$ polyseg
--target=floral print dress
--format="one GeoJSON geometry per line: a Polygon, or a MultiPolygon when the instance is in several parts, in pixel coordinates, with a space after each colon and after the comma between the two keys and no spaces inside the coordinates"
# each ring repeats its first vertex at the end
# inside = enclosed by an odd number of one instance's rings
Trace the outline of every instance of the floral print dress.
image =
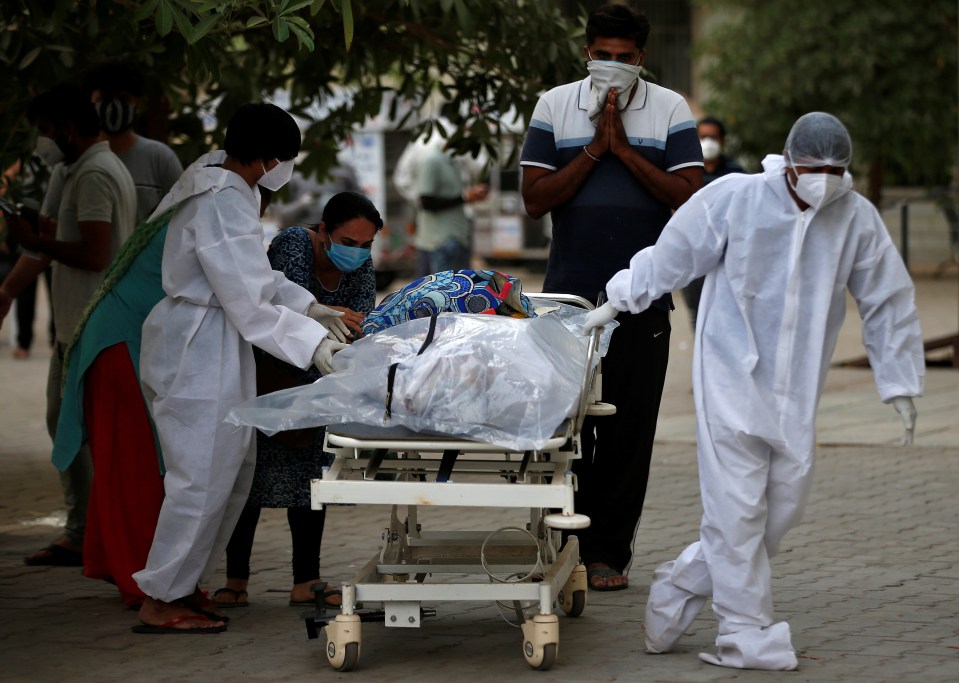
{"type": "MultiPolygon", "coordinates": [[[[293,448],[280,445],[257,430],[257,458],[253,481],[247,504],[254,507],[288,508],[293,507],[310,507],[310,480],[322,477],[322,468],[331,462],[332,456],[323,451],[324,430],[320,428],[309,446],[293,448]]],[[[281,271],[291,281],[307,289],[324,305],[344,307],[367,314],[375,307],[375,274],[371,258],[352,273],[343,273],[339,286],[333,292],[323,287],[314,274],[314,257],[313,244],[307,229],[300,227],[290,227],[279,233],[270,246],[268,256],[274,270],[281,271]]],[[[266,363],[271,371],[285,374],[292,380],[304,385],[314,382],[322,375],[315,367],[303,370],[282,362],[255,348],[256,364],[266,363]]]]}

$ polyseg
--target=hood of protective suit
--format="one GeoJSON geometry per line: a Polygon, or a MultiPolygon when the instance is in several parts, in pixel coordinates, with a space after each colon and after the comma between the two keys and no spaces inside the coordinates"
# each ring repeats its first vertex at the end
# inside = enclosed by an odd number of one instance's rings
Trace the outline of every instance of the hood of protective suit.
{"type": "Polygon", "coordinates": [[[239,181],[236,174],[220,167],[228,157],[224,150],[217,150],[203,155],[185,169],[179,178],[151,215],[151,219],[167,210],[171,206],[208,190],[217,191],[227,186],[234,186],[241,190],[246,189],[250,199],[259,215],[260,198],[258,189],[249,187],[245,182],[239,181]]]}

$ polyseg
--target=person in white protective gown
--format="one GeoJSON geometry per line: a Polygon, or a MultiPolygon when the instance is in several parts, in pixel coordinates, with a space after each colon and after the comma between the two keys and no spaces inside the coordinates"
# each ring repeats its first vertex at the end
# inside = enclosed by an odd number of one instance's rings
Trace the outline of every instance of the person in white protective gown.
{"type": "Polygon", "coordinates": [[[162,257],[162,284],[166,296],[154,307],[144,324],[140,365],[142,386],[157,428],[165,469],[165,495],[147,565],[133,577],[147,597],[140,610],[136,633],[164,633],[187,630],[192,633],[221,632],[226,622],[197,587],[216,567],[247,497],[255,462],[254,431],[223,422],[230,408],[255,396],[255,370],[252,345],[301,368],[313,362],[324,373],[331,371],[332,353],[344,347],[348,331],[340,318],[342,314],[317,304],[312,294],[271,269],[263,244],[258,184],[275,191],[289,180],[301,139],[295,120],[273,104],[251,103],[240,107],[229,123],[222,153],[209,154],[190,167],[160,204],[157,213],[174,206],[162,257]]]}
{"type": "Polygon", "coordinates": [[[851,139],[840,120],[819,111],[799,118],[788,135],[783,155],[766,156],[761,175],[729,175],[703,188],[676,212],[655,245],[641,251],[607,285],[608,303],[589,314],[586,328],[604,325],[619,311],[640,312],[661,295],[681,288],[697,277],[706,275],[695,335],[693,382],[697,419],[699,474],[703,511],[699,540],[655,571],[645,613],[646,648],[649,653],[669,652],[711,596],[719,625],[716,653],[700,653],[700,658],[714,665],[787,671],[798,667],[787,622],[774,622],[769,559],[777,554],[784,534],[801,520],[810,488],[814,462],[816,409],[845,310],[845,288],[853,295],[863,322],[862,334],[882,402],[893,403],[906,425],[903,443],[911,443],[916,414],[911,397],[922,394],[925,361],[912,282],[874,206],[850,188],[851,139]]]}

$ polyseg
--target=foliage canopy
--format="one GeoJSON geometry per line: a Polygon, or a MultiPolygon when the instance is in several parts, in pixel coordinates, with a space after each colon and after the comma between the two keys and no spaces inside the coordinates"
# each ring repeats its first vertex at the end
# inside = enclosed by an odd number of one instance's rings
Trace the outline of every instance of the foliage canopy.
{"type": "MultiPolygon", "coordinates": [[[[5,169],[15,158],[28,159],[34,140],[24,117],[25,104],[32,96],[62,81],[76,81],[87,67],[102,61],[120,59],[138,65],[148,80],[141,128],[152,137],[169,140],[185,162],[219,143],[230,115],[242,103],[288,92],[284,106],[293,114],[313,122],[305,136],[306,171],[331,167],[338,147],[355,125],[380,114],[384,97],[399,118],[431,102],[441,102],[429,115],[444,115],[457,127],[450,144],[459,151],[478,152],[482,146],[494,156],[507,112],[529,115],[541,90],[576,77],[583,26],[571,24],[551,0],[485,0],[481,3],[452,0],[130,0],[78,2],[74,0],[17,0],[0,5],[0,72],[6,104],[0,112],[0,161],[5,169]]],[[[430,126],[429,119],[418,121],[411,114],[401,125],[430,126]]]]}
{"type": "Polygon", "coordinates": [[[934,186],[947,184],[957,159],[957,3],[953,0],[931,0],[911,7],[895,0],[880,0],[858,3],[829,0],[805,0],[802,4],[786,0],[697,0],[700,7],[725,18],[698,48],[706,64],[703,75],[713,90],[707,110],[723,118],[740,141],[743,152],[756,157],[781,150],[791,124],[803,113],[819,110],[835,114],[848,126],[854,142],[854,169],[868,176],[870,198],[878,204],[883,182],[934,186]]]}

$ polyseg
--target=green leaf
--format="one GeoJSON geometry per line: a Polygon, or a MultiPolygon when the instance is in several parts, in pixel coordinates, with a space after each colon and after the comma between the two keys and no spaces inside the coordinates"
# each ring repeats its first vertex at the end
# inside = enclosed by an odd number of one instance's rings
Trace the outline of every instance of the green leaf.
{"type": "Polygon", "coordinates": [[[265,17],[261,15],[257,15],[252,17],[247,20],[246,25],[247,28],[251,28],[268,22],[269,20],[265,17]]]}
{"type": "Polygon", "coordinates": [[[289,25],[287,21],[277,16],[273,21],[273,25],[272,25],[274,36],[278,42],[285,42],[289,36],[289,25]]]}
{"type": "Polygon", "coordinates": [[[136,22],[140,22],[153,14],[158,4],[159,0],[149,0],[138,8],[133,17],[136,22]]]}
{"type": "Polygon", "coordinates": [[[34,62],[39,55],[42,49],[39,45],[28,52],[21,60],[18,67],[20,71],[27,68],[30,64],[34,62]]]}
{"type": "Polygon", "coordinates": [[[345,42],[346,49],[349,50],[353,41],[354,33],[354,18],[353,16],[351,0],[343,0],[341,9],[343,22],[345,42]]]}
{"type": "Polygon", "coordinates": [[[178,30],[188,43],[192,44],[193,30],[193,25],[187,17],[179,8],[172,6],[171,7],[174,22],[176,25],[178,30]]]}
{"type": "Polygon", "coordinates": [[[159,7],[159,11],[156,17],[156,25],[159,36],[164,37],[170,33],[173,23],[173,17],[171,8],[165,0],[161,0],[159,7]]]}
{"type": "Polygon", "coordinates": [[[309,31],[294,23],[290,23],[290,28],[296,36],[298,41],[299,47],[307,49],[309,51],[313,51],[315,46],[314,40],[312,35],[309,31]]]}
{"type": "Polygon", "coordinates": [[[314,16],[319,13],[325,3],[325,0],[313,0],[310,11],[311,15],[314,16]]]}
{"type": "Polygon", "coordinates": [[[285,16],[288,15],[293,14],[304,7],[311,4],[314,0],[298,0],[289,6],[285,9],[281,11],[281,14],[285,16]]]}
{"type": "Polygon", "coordinates": [[[202,38],[213,26],[220,18],[219,14],[215,12],[212,12],[198,22],[194,28],[193,33],[188,43],[192,45],[202,38]]]}

